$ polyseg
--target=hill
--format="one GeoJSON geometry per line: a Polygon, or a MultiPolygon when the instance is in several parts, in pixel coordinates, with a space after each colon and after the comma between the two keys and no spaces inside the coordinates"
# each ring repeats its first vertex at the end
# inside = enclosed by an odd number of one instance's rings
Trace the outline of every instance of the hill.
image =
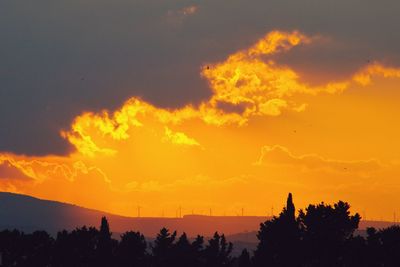
{"type": "MultiPolygon", "coordinates": [[[[233,241],[251,243],[256,242],[255,234],[259,227],[260,223],[270,219],[270,217],[254,216],[218,216],[186,215],[181,218],[168,218],[144,217],[142,218],[121,216],[97,210],[89,209],[70,204],[47,200],[38,199],[30,196],[4,192],[0,192],[0,229],[12,229],[16,228],[27,232],[31,232],[35,230],[45,230],[54,235],[60,230],[65,229],[70,230],[84,225],[91,226],[98,226],[102,216],[106,216],[114,233],[121,233],[130,230],[141,231],[145,236],[154,237],[159,230],[163,227],[180,232],[185,231],[190,237],[199,234],[206,236],[212,236],[215,231],[226,234],[233,241]]],[[[361,221],[359,229],[361,231],[368,227],[373,226],[377,228],[386,227],[394,223],[389,222],[375,221],[361,221]]]]}
{"type": "Polygon", "coordinates": [[[199,234],[206,236],[210,236],[216,231],[229,235],[241,232],[252,231],[258,229],[260,222],[267,220],[269,217],[247,216],[216,216],[186,215],[181,218],[161,218],[145,217],[141,218],[133,217],[126,217],[55,201],[44,200],[25,195],[4,192],[0,192],[0,229],[12,229],[16,228],[28,232],[36,230],[45,230],[53,234],[62,229],[70,230],[84,225],[91,226],[98,226],[102,216],[106,216],[110,224],[112,231],[120,233],[129,230],[141,231],[146,236],[154,236],[162,227],[166,227],[171,230],[185,231],[190,237],[199,234]]]}

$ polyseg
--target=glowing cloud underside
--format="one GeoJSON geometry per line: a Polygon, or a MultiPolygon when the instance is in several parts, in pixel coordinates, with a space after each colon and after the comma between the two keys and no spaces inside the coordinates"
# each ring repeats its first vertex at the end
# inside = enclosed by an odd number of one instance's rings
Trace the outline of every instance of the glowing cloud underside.
{"type": "MultiPolygon", "coordinates": [[[[398,171],[397,163],[382,163],[376,156],[349,160],[340,159],[342,151],[331,150],[337,159],[331,159],[311,152],[318,151],[324,145],[312,140],[311,130],[304,130],[301,141],[308,144],[309,150],[301,155],[294,154],[284,146],[274,144],[287,143],[293,138],[293,131],[287,132],[287,126],[295,120],[311,120],[306,110],[326,98],[339,99],[348,89],[369,90],[375,86],[373,80],[399,82],[400,70],[373,63],[361,69],[347,80],[330,82],[319,86],[312,86],[300,80],[301,76],[289,66],[283,66],[271,59],[272,55],[285,52],[297,46],[306,45],[319,40],[297,32],[272,31],[252,46],[229,56],[222,62],[204,64],[199,74],[207,81],[213,93],[211,97],[197,106],[188,105],[174,110],[159,108],[136,97],[127,100],[118,110],[111,112],[106,110],[100,113],[86,112],[76,117],[70,129],[62,131],[61,135],[76,148],[76,152],[66,157],[52,157],[31,158],[20,155],[0,154],[0,189],[64,201],[127,215],[132,215],[134,207],[140,203],[145,215],[156,216],[166,211],[173,215],[177,206],[185,204],[188,209],[201,213],[212,207],[216,213],[234,214],[245,205],[251,214],[264,214],[274,202],[289,191],[303,193],[305,202],[313,200],[307,197],[311,194],[319,195],[336,190],[338,196],[354,196],[359,208],[363,206],[363,193],[354,189],[355,185],[365,187],[365,192],[371,189],[370,181],[378,173],[382,178],[375,186],[382,189],[387,188],[390,175],[398,171]],[[333,182],[327,181],[322,177],[329,177],[333,182]]],[[[334,136],[323,124],[323,120],[335,120],[331,117],[314,119],[321,126],[312,132],[334,136]]],[[[184,12],[195,12],[194,8],[184,12]]],[[[293,143],[292,148],[300,145],[293,143]]]]}

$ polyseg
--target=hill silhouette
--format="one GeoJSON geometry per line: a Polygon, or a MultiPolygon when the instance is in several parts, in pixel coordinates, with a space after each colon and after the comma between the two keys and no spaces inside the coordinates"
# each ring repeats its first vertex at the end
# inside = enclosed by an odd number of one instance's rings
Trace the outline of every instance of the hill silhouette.
{"type": "MultiPolygon", "coordinates": [[[[0,230],[0,266],[58,266],[62,267],[77,266],[109,267],[114,266],[162,267],[185,267],[189,266],[208,267],[264,267],[268,266],[283,267],[357,267],[400,266],[400,226],[394,225],[380,229],[370,227],[366,229],[366,236],[356,235],[361,218],[360,214],[351,212],[349,203],[341,201],[331,204],[324,203],[310,204],[304,209],[299,209],[297,214],[291,193],[289,193],[286,205],[278,215],[259,224],[259,229],[256,234],[257,240],[254,247],[237,246],[230,241],[225,234],[218,232],[209,237],[199,235],[190,239],[185,232],[181,233],[162,227],[150,241],[139,231],[133,228],[121,234],[118,239],[113,238],[109,222],[106,217],[101,217],[99,227],[83,226],[70,230],[62,229],[53,237],[45,231],[36,231],[29,233],[10,229],[0,230]]],[[[8,207],[15,208],[12,212],[17,212],[21,210],[18,202],[29,199],[34,202],[25,204],[24,208],[31,208],[41,200],[7,194],[3,194],[2,208],[8,207]]],[[[43,206],[37,216],[43,216],[55,207],[61,207],[56,201],[43,206]]],[[[186,218],[180,218],[180,222],[201,219],[205,219],[200,216],[190,216],[186,218]]],[[[229,236],[230,238],[251,237],[251,232],[229,236]]],[[[218,221],[219,218],[207,217],[208,222],[218,221]]],[[[19,220],[28,215],[20,214],[19,220]]],[[[57,214],[52,212],[53,220],[57,214]]]]}
{"type": "MultiPolygon", "coordinates": [[[[148,237],[152,237],[163,227],[170,229],[175,229],[179,232],[186,232],[189,237],[193,237],[199,234],[206,236],[212,236],[215,231],[223,232],[233,241],[252,243],[257,241],[256,234],[260,223],[270,219],[268,216],[215,216],[193,215],[186,215],[181,218],[144,217],[140,218],[123,216],[112,214],[106,212],[82,207],[75,205],[54,201],[40,199],[25,195],[4,192],[0,192],[0,229],[18,229],[27,232],[32,232],[38,230],[44,230],[53,235],[62,229],[71,230],[83,225],[92,226],[97,226],[102,217],[105,216],[113,227],[113,233],[121,233],[132,229],[136,229],[148,237]]],[[[366,227],[384,228],[394,224],[390,222],[376,221],[367,221],[361,220],[358,231],[364,234],[366,227]]]]}
{"type": "Polygon", "coordinates": [[[37,230],[44,230],[53,235],[62,229],[71,230],[83,225],[92,226],[97,226],[102,217],[106,216],[108,220],[113,227],[113,232],[121,233],[135,228],[146,236],[154,236],[163,227],[170,229],[175,229],[179,232],[186,232],[188,236],[195,236],[199,234],[206,236],[211,236],[217,231],[223,232],[229,235],[249,231],[256,231],[260,223],[269,219],[269,217],[255,216],[215,216],[193,215],[186,215],[181,218],[137,217],[129,217],[112,214],[97,210],[89,209],[74,205],[55,201],[44,200],[29,196],[5,192],[0,192],[0,229],[18,229],[27,232],[31,232],[37,230]]]}

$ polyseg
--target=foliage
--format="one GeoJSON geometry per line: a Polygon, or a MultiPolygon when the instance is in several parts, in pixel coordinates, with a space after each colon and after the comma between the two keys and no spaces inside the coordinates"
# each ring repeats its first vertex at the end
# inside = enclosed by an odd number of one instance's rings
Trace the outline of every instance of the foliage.
{"type": "Polygon", "coordinates": [[[83,226],[72,231],[60,230],[55,239],[42,230],[28,234],[15,230],[5,230],[0,232],[0,249],[2,266],[40,267],[45,266],[63,267],[77,266],[100,267],[104,266],[141,267],[263,267],[275,266],[284,267],[357,267],[400,266],[400,226],[393,226],[383,229],[367,228],[366,237],[354,234],[361,218],[358,214],[351,215],[349,203],[340,201],[332,205],[324,204],[310,205],[304,210],[299,210],[297,217],[292,195],[288,195],[286,206],[279,215],[261,224],[257,235],[259,242],[254,252],[244,249],[238,257],[232,257],[233,244],[227,241],[224,235],[216,232],[205,245],[204,237],[198,236],[192,239],[183,233],[178,237],[176,231],[172,232],[165,228],[161,229],[153,243],[148,243],[140,232],[129,231],[121,235],[120,241],[113,239],[107,219],[103,216],[99,229],[83,226]]]}

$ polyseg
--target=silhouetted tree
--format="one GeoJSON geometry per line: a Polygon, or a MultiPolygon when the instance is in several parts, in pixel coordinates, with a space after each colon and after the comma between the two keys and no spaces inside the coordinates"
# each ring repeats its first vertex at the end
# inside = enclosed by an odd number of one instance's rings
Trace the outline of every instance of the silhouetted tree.
{"type": "Polygon", "coordinates": [[[284,208],[282,215],[287,217],[288,222],[294,222],[296,218],[295,215],[295,206],[293,202],[293,197],[291,193],[289,193],[288,196],[286,204],[286,208],[284,208]]]}
{"type": "Polygon", "coordinates": [[[205,266],[204,251],[203,247],[204,243],[204,238],[203,236],[197,235],[197,236],[191,245],[193,254],[194,254],[195,260],[195,261],[192,266],[195,267],[205,266]]]}
{"type": "Polygon", "coordinates": [[[173,266],[177,267],[181,267],[192,266],[196,264],[196,258],[197,256],[194,248],[190,242],[189,241],[186,234],[184,232],[179,238],[177,242],[173,245],[173,256],[172,258],[173,266]]]}
{"type": "Polygon", "coordinates": [[[96,250],[97,257],[98,263],[97,261],[98,266],[110,266],[112,265],[113,257],[113,251],[117,245],[115,241],[111,238],[112,234],[110,231],[109,225],[107,220],[106,217],[102,217],[101,222],[98,238],[98,242],[96,250]]]}
{"type": "Polygon", "coordinates": [[[138,232],[127,232],[122,235],[120,241],[113,240],[106,217],[102,217],[100,229],[83,227],[69,232],[65,230],[58,233],[55,240],[44,231],[36,231],[28,235],[16,230],[12,231],[6,230],[0,232],[0,251],[2,258],[2,266],[37,267],[47,266],[56,267],[119,267],[187,267],[244,267],[257,266],[268,267],[272,266],[295,267],[400,267],[400,226],[393,226],[378,230],[368,227],[366,239],[361,235],[354,235],[361,217],[357,214],[351,216],[349,204],[340,201],[333,205],[320,204],[308,206],[305,211],[300,210],[297,219],[292,194],[288,195],[286,206],[282,212],[271,220],[261,224],[257,235],[259,242],[252,258],[247,248],[243,250],[240,256],[232,258],[232,243],[228,242],[224,235],[220,235],[216,232],[204,248],[204,237],[198,236],[191,242],[184,232],[176,241],[176,232],[171,233],[165,228],[161,229],[149,251],[147,251],[147,244],[144,236],[138,232]]]}
{"type": "Polygon", "coordinates": [[[381,243],[380,236],[379,232],[374,228],[370,227],[366,229],[367,234],[366,243],[367,247],[366,248],[366,253],[365,257],[368,263],[364,266],[372,267],[376,267],[381,266],[381,262],[383,262],[383,256],[381,243]]]}
{"type": "Polygon", "coordinates": [[[12,231],[5,230],[5,231],[0,232],[0,251],[2,254],[2,266],[19,266],[24,267],[46,266],[50,265],[54,240],[44,231],[37,231],[30,234],[25,234],[16,230],[12,231]]]}
{"type": "Polygon", "coordinates": [[[23,255],[23,259],[18,266],[34,267],[35,266],[48,266],[51,261],[51,256],[53,253],[53,246],[54,240],[50,237],[48,233],[44,231],[36,231],[31,234],[26,235],[22,235],[22,239],[23,255]]]}
{"type": "Polygon", "coordinates": [[[96,251],[98,240],[99,232],[96,228],[92,227],[88,228],[85,225],[84,227],[76,229],[69,233],[69,232],[65,230],[58,233],[57,236],[54,247],[54,253],[52,263],[53,266],[67,267],[70,266],[96,266],[98,261],[96,251]]]}
{"type": "Polygon", "coordinates": [[[322,203],[317,205],[310,205],[306,208],[306,212],[300,210],[299,215],[302,228],[304,245],[307,249],[308,253],[306,261],[314,266],[322,266],[326,267],[331,266],[340,266],[346,241],[352,237],[354,230],[358,228],[360,218],[359,214],[350,215],[350,204],[340,201],[333,206],[322,203]]]}
{"type": "Polygon", "coordinates": [[[233,246],[231,242],[228,243],[224,235],[219,235],[217,231],[213,237],[213,238],[209,240],[207,245],[204,251],[205,265],[209,267],[216,267],[229,266],[231,262],[231,257],[230,255],[232,251],[233,246]]]}
{"type": "Polygon", "coordinates": [[[2,252],[2,260],[4,266],[17,266],[21,263],[23,256],[23,233],[17,230],[9,231],[10,230],[5,230],[0,233],[0,252],[2,252]]]}
{"type": "Polygon", "coordinates": [[[176,236],[176,231],[171,234],[168,229],[164,228],[162,228],[157,236],[153,246],[152,248],[153,264],[152,266],[159,267],[166,267],[173,266],[172,250],[173,246],[176,236]]]}
{"type": "Polygon", "coordinates": [[[349,266],[356,267],[360,266],[361,267],[365,267],[369,266],[369,261],[366,256],[367,248],[366,240],[362,236],[356,235],[358,236],[351,237],[346,240],[344,244],[343,250],[343,254],[340,257],[342,262],[341,266],[349,266]]]}
{"type": "Polygon", "coordinates": [[[133,266],[146,266],[147,264],[146,259],[147,261],[147,254],[146,252],[147,244],[144,236],[138,232],[129,231],[123,234],[119,243],[116,253],[117,261],[119,266],[127,267],[128,266],[132,267],[133,266]]]}
{"type": "Polygon", "coordinates": [[[251,266],[251,262],[250,255],[247,249],[243,249],[240,256],[239,255],[238,262],[238,267],[249,267],[251,266]]]}
{"type": "Polygon", "coordinates": [[[387,266],[390,267],[400,266],[400,226],[396,225],[379,231],[380,242],[382,247],[382,260],[385,267],[387,266]]]}
{"type": "Polygon", "coordinates": [[[301,251],[300,240],[301,235],[299,222],[296,218],[295,213],[295,208],[291,193],[289,193],[286,206],[278,217],[274,217],[269,221],[264,222],[260,225],[260,229],[257,235],[259,243],[254,253],[254,262],[256,266],[289,266],[291,267],[300,266],[301,262],[300,256],[301,251]]]}

